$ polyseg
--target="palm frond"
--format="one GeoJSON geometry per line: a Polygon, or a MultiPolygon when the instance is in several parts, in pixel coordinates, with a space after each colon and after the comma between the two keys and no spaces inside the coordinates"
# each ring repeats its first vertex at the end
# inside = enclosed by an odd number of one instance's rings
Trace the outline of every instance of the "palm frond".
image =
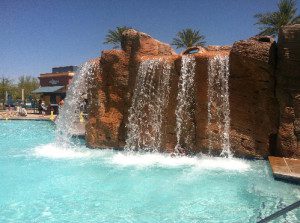
{"type": "Polygon", "coordinates": [[[116,29],[114,30],[108,30],[108,32],[105,38],[104,44],[108,44],[113,45],[113,49],[120,48],[122,39],[122,33],[126,30],[130,29],[131,28],[126,26],[122,26],[120,27],[116,27],[116,29]]]}
{"type": "Polygon", "coordinates": [[[175,38],[173,38],[173,40],[171,44],[172,45],[176,46],[177,50],[179,48],[186,48],[194,46],[204,46],[205,44],[205,40],[204,42],[205,36],[203,35],[201,35],[199,30],[194,30],[190,28],[187,28],[182,30],[177,33],[175,38]]]}
{"type": "Polygon", "coordinates": [[[261,30],[260,35],[270,35],[274,36],[278,35],[278,32],[281,27],[287,25],[292,24],[299,21],[296,16],[296,10],[297,12],[296,4],[295,0],[280,0],[277,5],[278,7],[278,11],[274,12],[260,13],[253,16],[257,19],[257,22],[254,24],[259,26],[258,28],[261,30]]]}

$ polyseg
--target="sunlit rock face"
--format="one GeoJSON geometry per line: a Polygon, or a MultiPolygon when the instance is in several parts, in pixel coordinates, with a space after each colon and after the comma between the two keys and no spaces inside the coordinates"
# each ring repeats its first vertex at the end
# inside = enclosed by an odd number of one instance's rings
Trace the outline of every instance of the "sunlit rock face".
{"type": "Polygon", "coordinates": [[[94,80],[91,84],[89,97],[90,105],[88,121],[86,127],[87,137],[87,143],[90,147],[94,148],[98,147],[102,148],[107,147],[119,148],[124,147],[127,134],[126,126],[128,119],[128,112],[131,105],[131,101],[138,71],[140,61],[146,56],[150,56],[175,55],[174,51],[170,46],[152,38],[149,35],[132,30],[128,30],[123,33],[122,50],[111,50],[103,51],[94,74],[94,80]]]}
{"type": "Polygon", "coordinates": [[[283,27],[280,31],[278,39],[278,54],[276,75],[277,81],[277,85],[276,94],[278,99],[280,112],[279,126],[276,154],[281,156],[294,157],[300,157],[300,25],[294,25],[283,27]]]}
{"type": "Polygon", "coordinates": [[[123,37],[121,45],[122,45],[122,50],[128,54],[133,57],[150,56],[163,56],[176,55],[176,54],[169,44],[163,43],[153,38],[149,35],[145,33],[139,32],[133,29],[130,29],[123,32],[123,37]]]}
{"type": "Polygon", "coordinates": [[[95,71],[93,80],[88,97],[90,102],[88,122],[86,126],[87,138],[87,143],[92,147],[119,147],[119,141],[124,140],[121,129],[125,127],[122,122],[124,114],[124,110],[127,106],[128,77],[128,59],[123,51],[119,50],[113,50],[111,51],[103,51],[101,58],[99,58],[97,69],[95,71]]]}
{"type": "Polygon", "coordinates": [[[230,97],[231,119],[231,145],[236,155],[251,157],[261,156],[265,157],[270,154],[273,148],[278,126],[278,106],[275,94],[275,76],[274,72],[275,64],[276,46],[274,40],[269,37],[254,37],[247,40],[235,42],[230,53],[230,72],[229,85],[230,97]]]}
{"type": "Polygon", "coordinates": [[[146,34],[131,29],[123,32],[122,50],[111,50],[103,51],[101,57],[97,61],[93,80],[90,84],[89,93],[90,106],[86,130],[87,144],[93,148],[115,148],[135,150],[169,152],[177,152],[186,154],[203,153],[214,155],[260,158],[273,154],[295,156],[299,154],[297,144],[298,119],[300,107],[298,102],[297,83],[296,72],[300,73],[299,64],[299,27],[286,28],[280,34],[278,52],[276,44],[272,38],[266,36],[256,37],[236,42],[232,46],[219,46],[197,47],[189,49],[178,55],[173,50],[168,44],[162,43],[146,34]],[[289,70],[292,65],[293,69],[289,70]]]}
{"type": "MultiPolygon", "coordinates": [[[[193,151],[196,152],[210,153],[210,154],[219,156],[222,152],[222,141],[219,137],[223,132],[219,128],[219,124],[221,125],[224,123],[220,123],[217,117],[218,117],[219,105],[216,100],[210,104],[210,96],[212,96],[209,92],[214,91],[220,94],[220,84],[215,81],[212,82],[208,81],[214,79],[212,75],[216,74],[215,72],[210,70],[210,64],[214,58],[218,57],[223,58],[228,58],[230,48],[225,48],[217,46],[208,46],[205,51],[202,51],[194,55],[196,64],[195,71],[195,109],[195,145],[193,151]],[[209,103],[211,106],[209,112],[209,103]]],[[[220,75],[222,72],[220,69],[220,75]]]]}

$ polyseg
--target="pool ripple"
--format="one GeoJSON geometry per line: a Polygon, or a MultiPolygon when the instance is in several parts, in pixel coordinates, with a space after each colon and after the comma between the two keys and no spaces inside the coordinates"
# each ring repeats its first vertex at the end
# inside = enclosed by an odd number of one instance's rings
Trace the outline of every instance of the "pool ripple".
{"type": "MultiPolygon", "coordinates": [[[[299,186],[273,180],[268,163],[262,160],[255,161],[207,157],[172,157],[168,154],[123,152],[110,150],[91,150],[85,147],[83,142],[79,142],[75,145],[63,145],[54,141],[54,126],[47,122],[0,122],[0,222],[121,222],[178,222],[182,223],[199,222],[254,222],[272,213],[276,210],[294,202],[300,198],[299,186]]],[[[281,218],[276,222],[299,222],[300,216],[300,211],[296,210],[281,218]]]]}

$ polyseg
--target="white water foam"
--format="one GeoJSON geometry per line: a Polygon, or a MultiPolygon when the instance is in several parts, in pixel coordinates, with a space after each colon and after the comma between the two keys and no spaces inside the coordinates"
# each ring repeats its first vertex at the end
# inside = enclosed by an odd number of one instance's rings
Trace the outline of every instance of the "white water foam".
{"type": "Polygon", "coordinates": [[[92,150],[84,146],[75,146],[64,144],[60,145],[57,143],[51,143],[49,144],[41,145],[34,148],[33,153],[34,156],[38,157],[42,157],[52,159],[74,159],[89,158],[93,158],[104,157],[108,155],[113,153],[113,151],[105,149],[103,150],[92,150]]]}
{"type": "Polygon", "coordinates": [[[80,147],[69,147],[58,145],[55,143],[48,144],[35,147],[33,151],[33,156],[40,158],[45,158],[57,160],[84,159],[95,159],[102,163],[116,167],[127,167],[146,168],[150,167],[173,168],[181,168],[185,167],[194,168],[197,170],[218,170],[237,171],[242,172],[250,169],[250,162],[241,159],[214,157],[208,157],[204,156],[200,157],[176,156],[172,157],[170,154],[152,153],[131,152],[123,151],[115,151],[106,149],[102,150],[90,150],[84,146],[80,147]]]}
{"type": "Polygon", "coordinates": [[[168,168],[173,168],[192,167],[197,169],[206,170],[220,169],[224,170],[233,171],[246,171],[250,169],[250,164],[245,161],[240,159],[230,158],[230,159],[218,157],[219,158],[213,157],[199,157],[201,158],[196,157],[178,156],[173,157],[168,154],[152,153],[147,153],[143,154],[137,153],[123,153],[119,152],[112,157],[111,163],[115,165],[126,166],[133,166],[142,168],[147,167],[156,166],[168,168]]]}
{"type": "Polygon", "coordinates": [[[75,149],[71,147],[64,146],[60,146],[56,143],[53,143],[49,144],[38,146],[35,148],[34,149],[34,155],[38,157],[44,157],[52,159],[65,159],[84,158],[91,157],[92,155],[92,153],[88,150],[84,151],[80,151],[75,149]]]}

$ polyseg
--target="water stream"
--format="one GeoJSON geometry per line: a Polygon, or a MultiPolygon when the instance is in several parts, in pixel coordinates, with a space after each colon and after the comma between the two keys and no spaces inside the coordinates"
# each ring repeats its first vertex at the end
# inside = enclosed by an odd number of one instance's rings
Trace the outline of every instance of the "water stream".
{"type": "Polygon", "coordinates": [[[228,56],[216,56],[209,60],[208,75],[208,123],[209,147],[210,152],[213,147],[213,141],[218,143],[222,149],[221,156],[229,157],[233,156],[230,150],[230,140],[229,136],[230,130],[230,117],[229,94],[229,88],[228,84],[229,72],[229,60],[228,56]],[[217,125],[218,133],[212,133],[213,125],[217,125]]]}
{"type": "Polygon", "coordinates": [[[127,136],[125,150],[137,150],[141,149],[147,151],[158,151],[161,145],[162,139],[162,132],[161,127],[162,127],[165,110],[168,103],[169,95],[169,83],[171,71],[171,66],[167,61],[160,59],[143,60],[140,65],[137,76],[136,84],[133,95],[131,108],[129,110],[129,115],[127,127],[127,136]]]}
{"type": "Polygon", "coordinates": [[[78,124],[80,120],[80,108],[83,104],[87,96],[88,84],[89,79],[92,77],[92,72],[94,64],[93,62],[87,62],[78,67],[78,68],[67,91],[65,101],[64,99],[64,104],[59,110],[59,114],[56,121],[55,120],[56,126],[56,132],[57,142],[62,143],[70,143],[70,137],[75,134],[76,135],[78,131],[78,124]]]}
{"type": "MultiPolygon", "coordinates": [[[[171,64],[165,60],[161,59],[151,59],[140,62],[135,88],[133,93],[132,102],[129,112],[125,150],[159,151],[162,144],[162,127],[164,123],[165,110],[168,104],[170,89],[171,64]]],[[[229,133],[230,131],[230,114],[228,85],[229,69],[229,60],[227,56],[217,56],[209,60],[208,75],[208,123],[207,127],[209,139],[209,149],[212,150],[215,145],[221,147],[222,151],[220,156],[231,157],[229,133]]],[[[176,116],[176,136],[177,140],[175,152],[179,153],[186,152],[193,147],[195,134],[194,114],[195,96],[195,88],[194,83],[196,62],[194,57],[189,55],[182,56],[181,73],[178,86],[177,104],[175,112],[176,116]]],[[[69,139],[72,135],[76,134],[79,121],[80,106],[86,98],[89,80],[92,76],[94,63],[88,61],[79,67],[67,92],[64,106],[60,109],[58,118],[56,121],[57,128],[56,132],[58,142],[69,143],[69,139]]]]}
{"type": "Polygon", "coordinates": [[[176,115],[176,133],[177,143],[175,148],[175,152],[183,152],[187,149],[191,148],[193,144],[194,134],[195,136],[194,115],[195,91],[194,86],[195,66],[196,64],[194,56],[184,55],[182,57],[181,72],[178,86],[177,105],[175,113],[176,115]]]}

